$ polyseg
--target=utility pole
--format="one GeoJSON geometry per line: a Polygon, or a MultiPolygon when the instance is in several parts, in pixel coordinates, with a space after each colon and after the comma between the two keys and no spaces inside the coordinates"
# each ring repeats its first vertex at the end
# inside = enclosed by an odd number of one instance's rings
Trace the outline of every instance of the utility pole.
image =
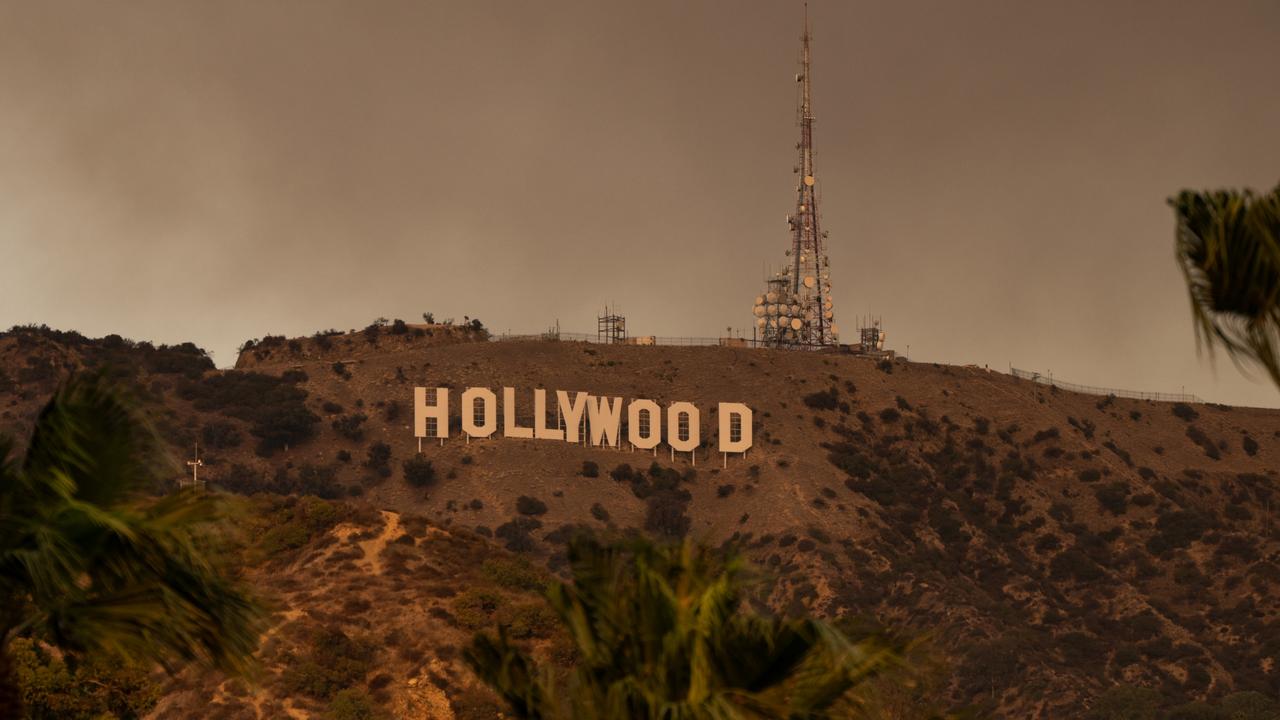
{"type": "Polygon", "coordinates": [[[195,450],[193,459],[186,462],[187,465],[192,468],[193,478],[192,484],[194,488],[199,486],[198,475],[198,469],[203,466],[203,463],[199,456],[198,445],[197,441],[194,448],[195,450]]]}

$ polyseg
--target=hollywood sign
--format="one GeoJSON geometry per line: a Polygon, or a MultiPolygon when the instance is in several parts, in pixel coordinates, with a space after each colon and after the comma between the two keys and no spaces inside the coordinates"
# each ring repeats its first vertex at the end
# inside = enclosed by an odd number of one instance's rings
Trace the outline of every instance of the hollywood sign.
{"type": "MultiPolygon", "coordinates": [[[[556,391],[556,421],[548,424],[548,399],[546,389],[533,390],[533,425],[520,426],[515,388],[503,388],[500,412],[502,437],[546,440],[621,448],[624,398],[599,396],[583,392],[556,391]]],[[[701,411],[691,402],[672,402],[664,409],[651,399],[633,399],[626,403],[626,442],[636,449],[655,451],[664,442],[675,452],[694,452],[702,443],[701,411]]],[[[493,437],[499,430],[498,397],[490,388],[472,387],[462,392],[460,406],[461,431],[469,439],[493,437]]],[[[449,436],[450,392],[449,388],[435,388],[433,402],[428,401],[428,388],[417,386],[414,390],[414,432],[420,443],[423,438],[438,438],[442,441],[449,436]]],[[[718,428],[718,451],[723,453],[745,453],[752,445],[752,411],[745,403],[721,403],[717,404],[718,428]]]]}

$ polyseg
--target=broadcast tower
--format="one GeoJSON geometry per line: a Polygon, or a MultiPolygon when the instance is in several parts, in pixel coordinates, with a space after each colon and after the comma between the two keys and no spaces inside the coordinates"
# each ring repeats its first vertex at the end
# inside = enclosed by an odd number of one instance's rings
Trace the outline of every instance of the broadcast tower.
{"type": "Polygon", "coordinates": [[[804,32],[802,39],[801,72],[795,78],[800,87],[797,113],[802,136],[797,144],[798,164],[792,169],[798,177],[795,213],[786,216],[792,237],[791,248],[786,252],[789,268],[769,279],[766,294],[757,297],[754,311],[759,337],[767,344],[779,346],[826,346],[838,344],[838,333],[835,325],[826,242],[827,233],[820,228],[819,197],[813,159],[813,117],[811,99],[810,33],[806,4],[804,32]]]}
{"type": "Polygon", "coordinates": [[[816,322],[811,323],[809,343],[827,345],[835,343],[829,267],[829,259],[826,254],[825,241],[826,233],[819,229],[820,216],[813,160],[812,132],[814,119],[811,106],[810,35],[806,4],[802,54],[801,93],[799,112],[801,138],[798,148],[800,181],[798,185],[797,211],[791,220],[793,235],[792,260],[792,291],[808,301],[801,306],[805,311],[812,310],[816,322]]]}

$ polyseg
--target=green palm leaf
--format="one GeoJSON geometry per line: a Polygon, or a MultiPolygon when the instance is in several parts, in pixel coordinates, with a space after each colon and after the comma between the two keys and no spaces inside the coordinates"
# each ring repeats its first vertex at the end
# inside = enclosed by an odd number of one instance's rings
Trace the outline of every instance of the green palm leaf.
{"type": "Polygon", "coordinates": [[[1237,365],[1259,365],[1280,386],[1280,186],[1270,193],[1260,196],[1251,191],[1183,192],[1170,200],[1177,219],[1175,252],[1188,287],[1198,345],[1211,350],[1221,345],[1237,365]]]}
{"type": "Polygon", "coordinates": [[[143,495],[166,471],[160,443],[135,406],[95,374],[71,378],[42,411],[21,464],[11,458],[13,442],[0,439],[0,613],[0,656],[14,636],[31,635],[71,652],[106,652],[133,660],[158,662],[170,668],[194,660],[233,674],[249,672],[261,625],[262,611],[246,592],[206,555],[206,533],[223,515],[224,506],[217,496],[189,490],[155,501],[143,495]]]}
{"type": "Polygon", "coordinates": [[[718,558],[708,549],[689,543],[662,547],[638,540],[607,545],[585,538],[570,543],[569,556],[574,582],[554,584],[547,592],[548,601],[560,617],[581,658],[566,682],[559,685],[500,628],[496,636],[479,634],[464,656],[469,664],[508,704],[517,717],[628,720],[762,720],[766,718],[820,719],[851,716],[844,710],[857,707],[856,692],[861,684],[898,664],[904,643],[878,636],[853,642],[828,625],[814,620],[770,618],[748,612],[743,601],[747,568],[738,556],[718,558]]]}

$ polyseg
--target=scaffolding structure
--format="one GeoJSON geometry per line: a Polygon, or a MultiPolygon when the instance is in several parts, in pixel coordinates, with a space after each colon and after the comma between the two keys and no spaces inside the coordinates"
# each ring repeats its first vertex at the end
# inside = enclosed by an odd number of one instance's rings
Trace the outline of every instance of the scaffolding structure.
{"type": "Polygon", "coordinates": [[[627,338],[625,317],[618,312],[616,308],[606,306],[602,315],[598,316],[597,341],[601,343],[613,344],[625,343],[627,338]]]}

